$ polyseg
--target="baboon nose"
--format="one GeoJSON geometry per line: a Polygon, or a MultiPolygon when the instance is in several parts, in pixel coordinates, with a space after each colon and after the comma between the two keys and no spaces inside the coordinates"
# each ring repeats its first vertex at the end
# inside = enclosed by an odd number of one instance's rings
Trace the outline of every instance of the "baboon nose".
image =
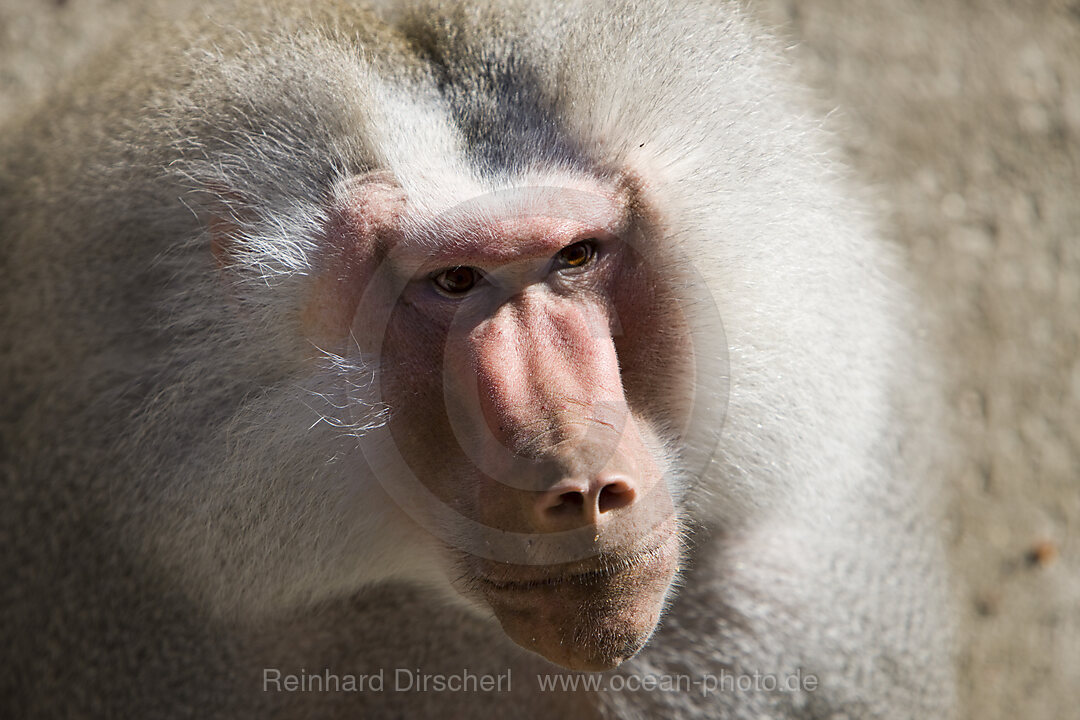
{"type": "Polygon", "coordinates": [[[536,515],[542,526],[549,530],[560,530],[592,524],[598,525],[617,510],[631,506],[636,501],[637,492],[633,483],[627,478],[620,476],[602,476],[586,482],[573,480],[562,481],[540,495],[536,503],[536,515]]]}

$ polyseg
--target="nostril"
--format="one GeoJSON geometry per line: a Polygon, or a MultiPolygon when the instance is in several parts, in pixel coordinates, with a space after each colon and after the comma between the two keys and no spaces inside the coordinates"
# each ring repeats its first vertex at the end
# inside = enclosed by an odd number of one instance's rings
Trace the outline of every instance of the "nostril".
{"type": "Polygon", "coordinates": [[[581,492],[573,491],[562,493],[559,497],[562,505],[574,508],[579,508],[583,506],[585,498],[581,492]]]}
{"type": "Polygon", "coordinates": [[[583,493],[575,491],[561,493],[558,497],[559,503],[550,509],[557,512],[577,514],[581,511],[585,503],[585,497],[583,493]]]}
{"type": "Polygon", "coordinates": [[[558,494],[554,496],[545,509],[546,513],[551,516],[576,516],[581,514],[585,504],[585,497],[584,493],[577,491],[566,491],[558,494]]]}
{"type": "Polygon", "coordinates": [[[630,484],[623,481],[615,481],[605,484],[601,489],[597,501],[597,507],[600,514],[631,505],[634,501],[636,493],[634,489],[630,484]]]}

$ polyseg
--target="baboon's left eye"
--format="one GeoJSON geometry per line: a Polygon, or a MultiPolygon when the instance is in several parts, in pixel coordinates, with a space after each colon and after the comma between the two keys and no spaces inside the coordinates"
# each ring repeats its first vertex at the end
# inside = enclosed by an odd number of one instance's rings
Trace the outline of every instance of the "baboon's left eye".
{"type": "Polygon", "coordinates": [[[432,280],[444,294],[453,296],[465,294],[475,286],[481,277],[476,269],[466,266],[457,266],[442,271],[433,276],[432,280]]]}

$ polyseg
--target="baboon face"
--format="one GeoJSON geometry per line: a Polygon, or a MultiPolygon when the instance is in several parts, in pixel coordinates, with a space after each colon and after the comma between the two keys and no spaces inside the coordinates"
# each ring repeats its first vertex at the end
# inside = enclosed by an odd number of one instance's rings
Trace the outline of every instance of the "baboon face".
{"type": "Polygon", "coordinates": [[[325,283],[317,283],[309,317],[316,326],[330,318],[377,357],[381,401],[389,408],[389,442],[400,461],[382,480],[421,488],[424,522],[444,540],[456,569],[455,588],[492,609],[511,639],[557,663],[579,669],[608,669],[636,653],[655,628],[679,563],[680,520],[669,484],[671,459],[659,425],[675,411],[661,402],[679,383],[687,393],[688,333],[677,307],[665,298],[663,259],[650,249],[632,215],[626,191],[596,180],[558,178],[560,185],[518,187],[470,200],[436,216],[415,207],[390,178],[357,180],[332,227],[325,283]]]}

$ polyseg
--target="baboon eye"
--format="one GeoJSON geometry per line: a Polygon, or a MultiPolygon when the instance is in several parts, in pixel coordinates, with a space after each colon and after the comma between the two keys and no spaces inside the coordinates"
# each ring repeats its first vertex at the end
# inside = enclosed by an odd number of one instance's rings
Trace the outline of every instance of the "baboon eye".
{"type": "Polygon", "coordinates": [[[589,263],[594,257],[596,253],[595,239],[590,238],[572,244],[564,248],[557,254],[557,261],[565,267],[581,267],[589,263]]]}
{"type": "Polygon", "coordinates": [[[466,293],[474,287],[480,278],[479,272],[474,268],[466,266],[458,266],[441,271],[432,277],[433,282],[445,293],[451,295],[458,295],[466,293]]]}

